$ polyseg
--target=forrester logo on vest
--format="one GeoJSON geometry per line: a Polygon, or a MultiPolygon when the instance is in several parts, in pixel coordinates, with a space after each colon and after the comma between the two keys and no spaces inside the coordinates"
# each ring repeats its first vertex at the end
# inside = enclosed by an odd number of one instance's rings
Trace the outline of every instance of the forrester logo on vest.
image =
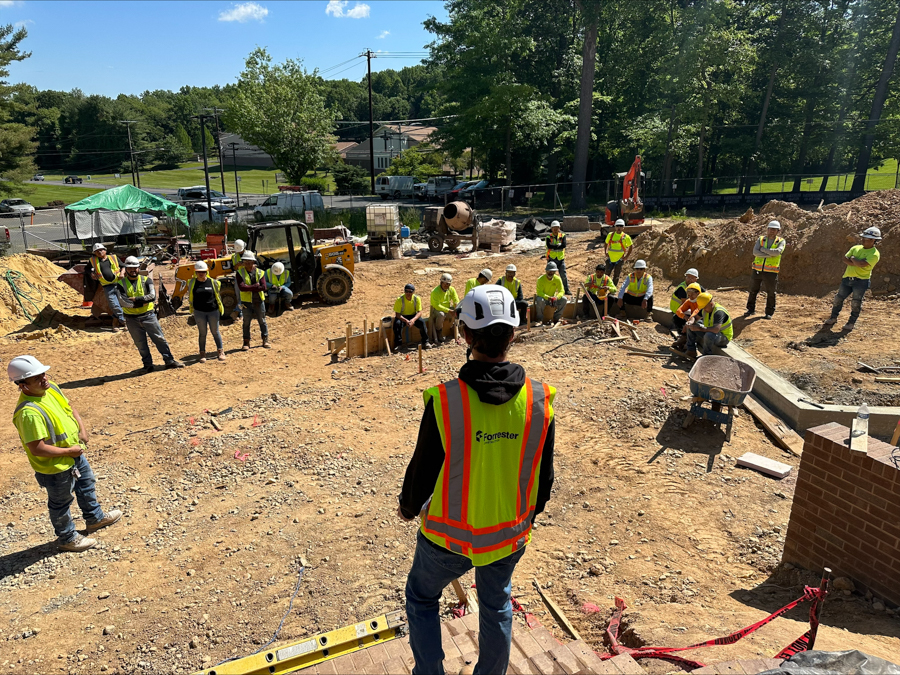
{"type": "Polygon", "coordinates": [[[491,434],[485,434],[482,430],[477,430],[475,438],[476,442],[488,444],[497,442],[501,440],[516,440],[521,434],[504,431],[491,434]]]}

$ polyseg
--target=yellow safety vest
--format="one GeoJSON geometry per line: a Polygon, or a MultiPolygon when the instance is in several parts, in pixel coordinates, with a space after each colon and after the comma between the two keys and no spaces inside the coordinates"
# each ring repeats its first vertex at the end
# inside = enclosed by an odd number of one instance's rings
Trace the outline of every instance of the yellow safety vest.
{"type": "MultiPolygon", "coordinates": [[[[82,445],[77,433],[72,439],[65,431],[66,426],[54,410],[44,405],[42,401],[34,401],[22,393],[13,415],[13,423],[18,429],[18,422],[21,418],[20,412],[27,407],[36,410],[41,416],[46,424],[48,439],[51,445],[64,448],[82,445]]],[[[32,455],[23,439],[22,443],[33,469],[38,473],[52,474],[64,471],[74,465],[74,458],[58,456],[54,457],[37,457],[32,455]]],[[[49,388],[45,395],[53,398],[62,410],[74,420],[74,416],[70,404],[56,383],[50,381],[49,388]]]]}
{"type": "Polygon", "coordinates": [[[444,462],[438,477],[426,517],[422,519],[421,531],[430,541],[451,551],[469,557],[474,566],[484,566],[508,556],[530,543],[544,441],[554,414],[552,406],[556,391],[554,387],[526,378],[525,384],[514,398],[500,406],[482,403],[473,389],[458,379],[424,391],[424,401],[434,400],[433,408],[444,449],[444,462]]]}
{"type": "Polygon", "coordinates": [[[686,281],[682,281],[674,290],[670,300],[670,311],[675,312],[681,307],[686,298],[683,299],[678,297],[675,293],[682,288],[686,289],[687,285],[688,285],[686,281]]]}
{"type": "Polygon", "coordinates": [[[606,241],[609,245],[608,251],[608,255],[611,262],[616,262],[623,257],[627,249],[624,243],[625,238],[631,238],[624,232],[620,235],[614,232],[609,234],[608,233],[606,241]]]}
{"type": "MultiPolygon", "coordinates": [[[[249,285],[258,283],[260,279],[262,279],[264,275],[258,268],[254,269],[254,278],[251,280],[249,275],[246,269],[242,267],[239,272],[245,284],[249,285]]],[[[253,299],[253,293],[248,291],[241,291],[240,296],[241,302],[252,303],[253,299]]],[[[257,293],[260,300],[264,302],[265,300],[264,293],[260,291],[257,293]]]]}
{"type": "Polygon", "coordinates": [[[422,311],[422,301],[420,296],[414,294],[412,298],[408,302],[412,305],[407,308],[407,300],[404,293],[395,302],[394,307],[394,311],[404,316],[411,316],[422,311]]]}
{"type": "Polygon", "coordinates": [[[102,286],[112,285],[118,282],[119,263],[116,256],[107,254],[107,258],[110,260],[111,272],[117,277],[112,281],[106,281],[100,270],[99,259],[97,256],[92,256],[91,259],[92,264],[102,286]]]}
{"type": "MultiPolygon", "coordinates": [[[[772,272],[779,273],[780,267],[781,255],[770,257],[755,257],[752,266],[752,270],[763,272],[772,272]]],[[[765,245],[767,237],[762,235],[759,240],[760,247],[770,248],[765,245]]],[[[774,240],[774,246],[777,247],[785,240],[776,236],[774,240]]]]}
{"type": "MultiPolygon", "coordinates": [[[[221,284],[217,279],[210,279],[220,314],[224,314],[224,309],[220,294],[220,288],[221,284]]],[[[192,314],[193,312],[193,296],[195,284],[197,280],[195,276],[194,278],[190,279],[188,283],[188,289],[189,309],[192,314]]]]}
{"type": "MultiPolygon", "coordinates": [[[[563,260],[565,259],[565,249],[557,250],[551,250],[548,246],[547,253],[548,259],[563,260]]],[[[566,235],[563,231],[558,236],[548,235],[547,239],[555,245],[565,241],[566,235]]]]}
{"type": "Polygon", "coordinates": [[[510,283],[505,276],[501,280],[501,285],[511,292],[514,298],[517,298],[519,290],[521,287],[521,283],[516,276],[510,283]]]}
{"type": "Polygon", "coordinates": [[[727,318],[726,322],[721,325],[720,334],[724,335],[730,342],[733,338],[732,320],[726,309],[716,302],[714,309],[710,314],[701,310],[703,325],[706,328],[710,328],[714,325],[713,321],[716,310],[725,312],[727,318]]]}
{"type": "Polygon", "coordinates": [[[599,297],[603,297],[610,292],[610,286],[614,289],[614,285],[609,275],[603,274],[598,281],[596,273],[588,277],[586,285],[587,291],[599,297]]]}
{"type": "Polygon", "coordinates": [[[641,296],[646,294],[650,277],[647,273],[643,274],[641,278],[637,279],[635,274],[631,273],[628,277],[628,285],[626,289],[626,294],[637,296],[641,296]]]}
{"type": "Polygon", "coordinates": [[[268,284],[269,283],[276,286],[284,286],[285,281],[289,273],[286,269],[281,275],[275,275],[271,268],[265,273],[268,284]]]}
{"type": "Polygon", "coordinates": [[[242,253],[235,252],[231,256],[231,264],[232,268],[236,273],[242,266],[241,257],[242,253]]]}
{"type": "MultiPolygon", "coordinates": [[[[122,279],[127,297],[132,298],[145,295],[143,281],[143,276],[139,274],[134,285],[127,276],[122,279]]],[[[123,313],[131,315],[140,315],[154,310],[154,303],[151,302],[138,308],[122,307],[123,313]]]]}

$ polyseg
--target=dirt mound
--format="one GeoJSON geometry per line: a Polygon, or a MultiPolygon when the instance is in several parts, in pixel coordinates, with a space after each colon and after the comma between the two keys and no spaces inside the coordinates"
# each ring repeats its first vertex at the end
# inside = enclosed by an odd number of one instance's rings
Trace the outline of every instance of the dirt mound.
{"type": "Polygon", "coordinates": [[[57,281],[57,277],[66,270],[41,257],[28,254],[19,254],[0,258],[0,333],[5,334],[23,327],[30,323],[21,304],[35,318],[45,307],[50,306],[58,310],[70,310],[81,306],[82,296],[65,283],[57,281]],[[32,302],[23,296],[19,302],[9,280],[15,282],[20,292],[28,295],[32,302]],[[9,271],[21,273],[22,277],[15,275],[8,275],[9,271]]]}
{"type": "Polygon", "coordinates": [[[868,227],[878,226],[884,238],[877,246],[882,256],[872,278],[872,292],[878,295],[897,292],[900,287],[900,190],[886,190],[867,194],[849,203],[825,205],[820,211],[807,211],[792,203],[777,201],[768,202],[757,215],[750,210],[738,219],[712,224],[692,220],[679,222],[662,230],[651,230],[637,240],[634,259],[644,258],[654,271],[670,279],[680,279],[688,267],[695,267],[700,271],[702,282],[712,286],[748,281],[754,242],[765,230],[767,223],[774,218],[780,221],[787,245],[781,266],[779,291],[819,296],[830,294],[838,284],[845,268],[843,257],[850,246],[862,242],[857,235],[868,227]]]}

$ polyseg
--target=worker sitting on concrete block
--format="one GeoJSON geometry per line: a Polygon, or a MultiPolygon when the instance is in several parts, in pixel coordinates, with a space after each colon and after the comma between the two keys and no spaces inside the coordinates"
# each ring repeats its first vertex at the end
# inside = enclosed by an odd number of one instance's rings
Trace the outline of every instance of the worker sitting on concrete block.
{"type": "Polygon", "coordinates": [[[538,278],[536,287],[535,306],[538,321],[543,322],[545,307],[550,306],[554,308],[553,323],[557,323],[561,320],[567,301],[562,280],[558,274],[557,265],[553,261],[546,263],[545,274],[538,278]]]}
{"type": "Polygon", "coordinates": [[[871,283],[871,275],[874,267],[880,259],[880,253],[874,244],[882,239],[880,229],[876,227],[870,227],[861,234],[863,244],[852,246],[843,259],[847,266],[844,273],[841,284],[834,299],[830,318],[824,322],[824,326],[830,326],[835,324],[842,309],[845,299],[852,294],[851,303],[851,312],[844,329],[849,330],[853,328],[860,314],[864,296],[871,283]]]}
{"type": "Polygon", "coordinates": [[[713,353],[715,347],[725,347],[733,338],[732,320],[727,310],[721,305],[712,300],[712,296],[708,291],[698,295],[697,302],[700,312],[698,316],[690,318],[687,323],[687,356],[692,359],[697,357],[697,346],[700,342],[700,352],[704,355],[709,355],[713,353]]]}
{"type": "Polygon", "coordinates": [[[489,283],[492,278],[492,270],[485,268],[474,278],[470,278],[466,283],[464,292],[464,296],[477,286],[483,285],[489,283]]]}
{"type": "MultiPolygon", "coordinates": [[[[590,297],[596,304],[597,309],[602,315],[604,311],[604,299],[608,298],[610,294],[615,294],[616,287],[611,277],[605,273],[606,264],[602,263],[598,263],[595,269],[595,273],[589,276],[585,281],[585,286],[590,297]]],[[[587,295],[582,301],[582,314],[588,317],[593,317],[593,309],[587,295]]]]}
{"type": "Polygon", "coordinates": [[[517,267],[513,264],[506,266],[505,275],[496,283],[507,289],[514,297],[518,314],[520,318],[520,325],[522,325],[527,321],[528,304],[524,301],[523,288],[521,283],[516,276],[517,272],[517,267]]]}
{"type": "Polygon", "coordinates": [[[293,306],[291,305],[293,294],[290,288],[290,272],[286,270],[284,264],[280,262],[276,262],[272,266],[265,274],[267,285],[267,304],[271,314],[279,314],[280,306],[283,302],[286,311],[293,311],[293,306]]]}
{"type": "MultiPolygon", "coordinates": [[[[459,302],[458,294],[452,286],[452,276],[448,273],[442,273],[439,285],[432,290],[430,298],[430,319],[435,332],[435,344],[440,345],[444,340],[443,335],[444,321],[448,315],[455,319],[455,310],[459,302]]],[[[447,341],[451,340],[448,335],[447,341]]]]}
{"type": "Polygon", "coordinates": [[[615,221],[615,231],[608,234],[605,239],[604,250],[606,257],[605,273],[608,275],[612,274],[614,284],[618,284],[621,271],[625,262],[629,257],[632,251],[633,242],[630,236],[624,233],[625,222],[622,218],[615,221]]]}
{"type": "Polygon", "coordinates": [[[697,283],[691,283],[686,289],[687,297],[683,303],[676,309],[673,318],[673,327],[679,335],[672,347],[679,350],[685,348],[687,337],[686,325],[689,318],[698,316],[699,308],[697,302],[697,298],[705,290],[697,283]]]}
{"type": "MultiPolygon", "coordinates": [[[[635,309],[639,307],[641,311],[633,311],[635,318],[646,318],[652,310],[653,304],[653,277],[647,273],[647,263],[643,260],[636,260],[634,267],[634,271],[625,278],[618,292],[618,307],[622,308],[627,305],[635,309]]],[[[630,314],[626,309],[626,314],[630,314]]]]}
{"type": "Polygon", "coordinates": [[[411,283],[405,285],[404,292],[394,303],[394,320],[393,324],[394,336],[394,346],[396,350],[402,345],[403,328],[414,326],[418,329],[421,337],[421,346],[427,350],[431,346],[428,339],[426,326],[421,317],[423,310],[422,300],[418,295],[414,295],[416,287],[411,283]]]}

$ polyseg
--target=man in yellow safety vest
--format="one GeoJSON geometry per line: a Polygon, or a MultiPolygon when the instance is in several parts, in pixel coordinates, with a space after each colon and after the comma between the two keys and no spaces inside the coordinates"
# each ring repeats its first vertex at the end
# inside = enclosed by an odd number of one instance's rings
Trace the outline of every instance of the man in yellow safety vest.
{"type": "Polygon", "coordinates": [[[431,347],[428,337],[425,323],[422,318],[423,308],[421,297],[415,294],[415,286],[409,283],[405,285],[404,292],[394,303],[394,320],[393,324],[394,334],[394,349],[399,349],[402,343],[404,327],[414,327],[418,329],[423,350],[431,347]]]}
{"type": "Polygon", "coordinates": [[[270,269],[266,271],[265,276],[267,284],[267,302],[272,314],[277,314],[281,303],[284,303],[285,311],[293,311],[294,309],[291,303],[293,298],[293,293],[290,288],[291,281],[290,276],[290,272],[286,270],[283,262],[275,262],[270,269]]]}
{"type": "Polygon", "coordinates": [[[634,271],[623,281],[618,293],[618,307],[621,308],[625,305],[642,308],[644,316],[649,316],[653,307],[653,277],[647,273],[647,263],[643,260],[636,260],[634,267],[634,271]]]}
{"type": "Polygon", "coordinates": [[[555,220],[551,222],[551,232],[546,238],[547,253],[546,255],[548,262],[555,262],[558,272],[563,284],[565,294],[570,295],[567,277],[565,258],[566,256],[566,234],[561,231],[561,227],[559,221],[555,220]]]}
{"type": "Polygon", "coordinates": [[[505,275],[496,283],[507,289],[513,296],[516,303],[516,307],[520,320],[520,325],[522,325],[527,321],[528,303],[524,300],[523,285],[517,277],[517,267],[513,264],[509,264],[505,270],[505,275]]]}
{"type": "Polygon", "coordinates": [[[698,316],[689,318],[686,325],[687,333],[686,349],[688,358],[697,358],[697,343],[699,342],[702,355],[709,355],[713,353],[715,347],[725,347],[733,338],[732,320],[727,310],[721,305],[713,301],[710,292],[704,292],[697,297],[697,304],[700,311],[698,316]]]}
{"type": "MultiPolygon", "coordinates": [[[[236,239],[233,245],[233,252],[230,259],[232,269],[234,273],[232,282],[234,286],[236,299],[240,297],[240,290],[238,286],[239,272],[243,266],[241,258],[246,246],[245,242],[240,239],[236,239]]],[[[231,313],[232,318],[236,320],[242,317],[242,303],[238,301],[231,313]]]]}
{"type": "MultiPolygon", "coordinates": [[[[406,606],[416,673],[444,673],[439,605],[444,587],[474,567],[479,603],[479,659],[474,672],[506,674],[510,655],[512,626],[511,577],[531,538],[531,528],[548,501],[554,479],[553,460],[555,429],[553,405],[556,389],[527,377],[523,367],[506,360],[518,318],[513,297],[507,289],[493,285],[477,288],[460,302],[465,338],[472,351],[472,359],[461,368],[458,378],[424,391],[425,408],[414,453],[407,469],[399,499],[398,516],[408,522],[421,515],[415,555],[406,585],[406,606]]],[[[461,661],[449,672],[458,672],[461,661]]]]}
{"type": "Polygon", "coordinates": [[[557,323],[561,320],[567,301],[562,280],[557,273],[557,265],[551,261],[546,264],[545,274],[538,278],[536,285],[535,304],[536,319],[539,323],[544,321],[544,312],[547,305],[553,307],[553,324],[557,323]]]}
{"type": "Polygon", "coordinates": [[[761,287],[765,287],[766,296],[765,319],[771,319],[776,307],[776,294],[781,258],[786,246],[785,240],[778,235],[782,227],[778,220],[773,220],[768,223],[767,232],[756,240],[753,249],[754,259],[752,265],[751,287],[747,303],[746,317],[755,314],[757,296],[761,287]]]}
{"type": "Polygon", "coordinates": [[[471,290],[478,286],[488,284],[492,278],[492,271],[486,267],[475,278],[471,278],[466,281],[463,296],[467,295],[471,290]]]}
{"type": "Polygon", "coordinates": [[[613,282],[617,285],[619,280],[621,271],[625,262],[631,254],[633,242],[630,236],[624,233],[625,222],[622,218],[615,221],[615,231],[610,233],[606,236],[604,250],[606,257],[606,264],[605,271],[607,275],[613,274],[613,282]]]}
{"type": "Polygon", "coordinates": [[[241,266],[237,271],[237,281],[243,318],[243,339],[242,352],[250,349],[251,334],[250,330],[253,318],[256,318],[259,325],[262,342],[262,346],[267,349],[271,347],[268,337],[268,328],[266,319],[265,302],[267,287],[265,275],[262,271],[258,269],[255,254],[251,251],[245,250],[241,257],[241,266]]]}
{"type": "Polygon", "coordinates": [[[120,305],[116,289],[118,281],[124,276],[124,269],[120,265],[116,255],[108,255],[105,245],[101,243],[94,243],[93,248],[93,254],[90,259],[91,275],[92,279],[100,283],[106,297],[114,318],[113,332],[117,333],[123,331],[125,323],[124,314],[120,305]]]}
{"type": "Polygon", "coordinates": [[[862,303],[866,290],[870,287],[872,271],[880,259],[880,253],[874,244],[882,239],[881,230],[877,227],[869,227],[860,235],[863,243],[855,245],[849,249],[845,256],[844,261],[846,267],[841,284],[834,299],[830,318],[823,323],[827,327],[835,324],[843,306],[845,299],[852,294],[851,303],[851,312],[844,330],[852,330],[861,312],[862,303]]]}
{"type": "MultiPolygon", "coordinates": [[[[452,276],[448,273],[442,273],[439,285],[432,290],[430,298],[430,318],[434,330],[435,344],[440,345],[443,341],[443,331],[445,319],[449,316],[455,320],[455,310],[459,302],[458,294],[452,285],[452,276]]],[[[452,339],[448,336],[447,340],[452,339]]]]}
{"type": "MultiPolygon", "coordinates": [[[[598,311],[603,315],[605,306],[608,311],[608,299],[611,293],[616,294],[616,287],[614,282],[605,272],[605,263],[598,263],[595,269],[595,273],[589,276],[585,281],[585,287],[589,296],[595,303],[598,311]]],[[[582,301],[582,313],[589,317],[593,316],[593,309],[587,296],[582,301]]]]}

